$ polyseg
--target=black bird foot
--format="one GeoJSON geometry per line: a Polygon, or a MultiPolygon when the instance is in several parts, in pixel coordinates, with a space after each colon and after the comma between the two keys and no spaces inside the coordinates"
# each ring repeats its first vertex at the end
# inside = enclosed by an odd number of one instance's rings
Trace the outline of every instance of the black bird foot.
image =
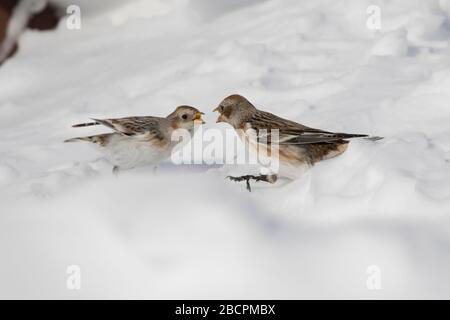
{"type": "Polygon", "coordinates": [[[256,182],[261,181],[272,183],[276,182],[278,176],[274,175],[257,175],[259,176],[251,175],[243,175],[245,176],[240,176],[236,177],[232,176],[227,176],[226,178],[230,179],[232,181],[238,182],[245,181],[246,183],[246,189],[251,193],[251,189],[250,180],[255,180],[256,182]]]}

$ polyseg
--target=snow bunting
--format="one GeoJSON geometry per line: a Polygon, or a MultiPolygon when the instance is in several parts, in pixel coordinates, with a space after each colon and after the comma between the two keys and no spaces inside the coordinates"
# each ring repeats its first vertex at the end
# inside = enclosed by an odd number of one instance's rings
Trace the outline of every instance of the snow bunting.
{"type": "Polygon", "coordinates": [[[66,140],[65,142],[86,141],[93,143],[105,154],[107,159],[114,165],[113,169],[113,173],[117,173],[123,169],[129,169],[140,166],[149,165],[156,168],[159,163],[170,156],[172,151],[179,141],[172,141],[171,136],[174,131],[178,129],[183,129],[188,131],[191,136],[194,134],[194,125],[204,123],[201,117],[204,113],[193,107],[187,106],[179,106],[175,110],[165,118],[149,116],[117,118],[113,119],[92,119],[92,122],[73,125],[73,127],[83,127],[97,125],[103,125],[114,130],[115,132],[83,137],[78,137],[66,140]]]}
{"type": "MultiPolygon", "coordinates": [[[[247,189],[251,192],[249,180],[262,181],[273,183],[277,180],[278,176],[293,179],[300,177],[303,172],[319,161],[331,158],[341,154],[347,149],[350,138],[369,137],[364,134],[357,134],[337,133],[311,128],[258,109],[242,96],[236,94],[226,97],[213,111],[219,112],[218,122],[224,122],[230,124],[236,131],[244,143],[257,153],[264,148],[270,147],[270,144],[277,145],[279,169],[277,173],[269,172],[269,174],[251,175],[236,177],[228,176],[233,181],[246,181],[247,189]],[[265,147],[260,144],[262,140],[266,143],[265,147]],[[273,132],[277,132],[277,138],[273,132]]],[[[376,140],[379,138],[374,136],[371,140],[376,140]]]]}

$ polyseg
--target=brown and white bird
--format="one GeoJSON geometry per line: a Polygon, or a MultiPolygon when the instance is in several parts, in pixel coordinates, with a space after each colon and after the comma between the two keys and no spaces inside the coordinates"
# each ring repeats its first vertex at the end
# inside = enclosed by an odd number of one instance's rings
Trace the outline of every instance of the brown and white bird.
{"type": "MultiPolygon", "coordinates": [[[[332,158],[343,153],[347,148],[349,143],[347,139],[354,138],[369,137],[364,134],[358,134],[336,133],[308,127],[290,120],[284,119],[273,114],[258,109],[243,96],[235,94],[227,97],[213,111],[219,112],[218,122],[224,122],[229,124],[236,130],[242,141],[254,151],[259,152],[265,148],[265,153],[271,155],[266,146],[277,144],[279,168],[277,172],[272,172],[268,174],[254,175],[248,175],[237,177],[227,177],[234,181],[246,181],[248,190],[251,192],[249,180],[262,181],[273,183],[277,180],[278,176],[293,179],[300,177],[307,169],[319,161],[332,158]],[[279,135],[276,140],[271,130],[279,135]],[[265,145],[261,145],[262,139],[265,145]]],[[[373,136],[372,141],[380,138],[373,136]]]]}
{"type": "Polygon", "coordinates": [[[201,117],[204,114],[192,106],[179,106],[170,114],[166,117],[143,116],[108,119],[92,119],[92,122],[73,125],[73,127],[83,127],[97,125],[103,125],[114,130],[114,132],[90,136],[72,138],[64,142],[87,141],[96,145],[99,149],[114,166],[112,172],[117,173],[123,169],[130,169],[135,167],[149,165],[156,168],[159,163],[170,156],[173,149],[182,141],[171,141],[172,134],[175,130],[182,129],[187,130],[191,137],[194,133],[195,125],[204,123],[201,117]]]}

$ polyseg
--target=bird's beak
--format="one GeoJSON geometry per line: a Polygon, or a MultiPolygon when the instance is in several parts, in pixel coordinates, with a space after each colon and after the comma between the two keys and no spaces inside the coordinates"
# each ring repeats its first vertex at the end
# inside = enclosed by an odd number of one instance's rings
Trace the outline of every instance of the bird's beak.
{"type": "Polygon", "coordinates": [[[220,105],[214,109],[213,112],[219,112],[219,116],[216,121],[216,123],[225,122],[225,120],[223,118],[221,113],[220,112],[220,108],[221,106],[220,105]]]}
{"type": "Polygon", "coordinates": [[[198,112],[194,115],[193,119],[195,124],[195,122],[200,122],[201,124],[205,124],[205,121],[200,117],[205,114],[202,112],[198,112]]]}

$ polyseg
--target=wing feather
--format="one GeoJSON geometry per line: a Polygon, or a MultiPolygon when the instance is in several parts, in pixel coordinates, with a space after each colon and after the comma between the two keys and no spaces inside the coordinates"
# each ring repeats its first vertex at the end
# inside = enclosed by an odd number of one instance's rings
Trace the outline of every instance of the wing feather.
{"type": "Polygon", "coordinates": [[[308,127],[290,120],[284,119],[268,112],[260,111],[256,111],[253,115],[249,122],[251,126],[257,133],[259,139],[264,138],[267,143],[272,143],[272,140],[276,140],[272,136],[270,130],[277,129],[279,134],[278,141],[273,141],[273,143],[277,143],[281,145],[302,145],[318,143],[329,143],[352,138],[367,137],[367,135],[361,134],[336,133],[308,127]]]}
{"type": "Polygon", "coordinates": [[[104,119],[91,119],[120,133],[131,136],[131,135],[150,134],[161,135],[160,126],[160,122],[162,118],[146,116],[141,117],[128,117],[124,118],[104,119]]]}

